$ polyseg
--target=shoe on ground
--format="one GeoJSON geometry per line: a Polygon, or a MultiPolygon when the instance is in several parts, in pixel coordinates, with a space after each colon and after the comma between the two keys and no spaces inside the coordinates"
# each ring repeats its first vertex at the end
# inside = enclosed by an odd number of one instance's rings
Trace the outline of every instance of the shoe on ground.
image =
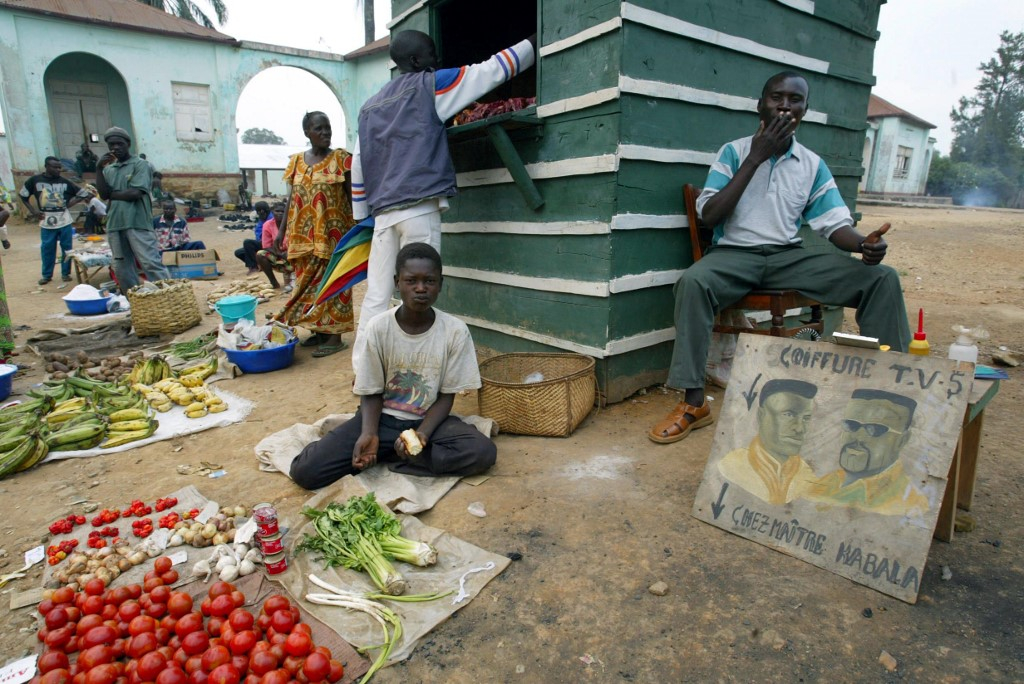
{"type": "Polygon", "coordinates": [[[711,425],[714,421],[706,396],[701,407],[695,407],[682,401],[675,406],[668,416],[653,427],[648,434],[649,439],[657,443],[666,444],[677,442],[685,438],[692,430],[711,425]],[[686,416],[690,416],[691,420],[687,420],[686,416]]]}
{"type": "Polygon", "coordinates": [[[44,285],[49,284],[52,280],[52,278],[41,278],[36,282],[40,285],[44,285]]]}
{"type": "Polygon", "coordinates": [[[62,275],[62,281],[65,282],[71,282],[73,278],[69,275],[62,275]]]}

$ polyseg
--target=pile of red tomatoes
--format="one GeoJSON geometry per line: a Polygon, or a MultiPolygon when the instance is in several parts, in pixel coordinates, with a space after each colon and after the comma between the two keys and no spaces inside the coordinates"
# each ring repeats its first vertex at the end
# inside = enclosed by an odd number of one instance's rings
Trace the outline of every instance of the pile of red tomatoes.
{"type": "Polygon", "coordinates": [[[64,586],[38,605],[46,623],[37,636],[46,646],[38,661],[39,673],[29,684],[255,684],[314,684],[339,681],[345,672],[328,648],[314,646],[309,625],[301,622],[299,610],[284,596],[274,595],[267,598],[257,616],[242,607],[246,597],[230,583],[215,582],[197,608],[189,594],[169,588],[178,577],[168,557],[159,557],[143,584],[106,589],[101,580],[93,579],[78,593],[64,586]]]}

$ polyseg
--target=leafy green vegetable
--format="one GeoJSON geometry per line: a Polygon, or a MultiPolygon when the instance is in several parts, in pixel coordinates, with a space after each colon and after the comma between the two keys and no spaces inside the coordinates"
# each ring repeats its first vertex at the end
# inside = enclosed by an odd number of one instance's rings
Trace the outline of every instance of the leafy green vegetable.
{"type": "Polygon", "coordinates": [[[306,534],[296,550],[319,552],[327,567],[340,566],[366,572],[377,587],[385,594],[395,596],[403,594],[408,584],[390,561],[397,560],[424,567],[436,563],[437,551],[429,544],[401,537],[401,524],[396,517],[384,510],[376,500],[374,492],[361,497],[352,497],[343,504],[331,502],[322,510],[306,507],[302,513],[313,521],[314,534],[306,534]]]}

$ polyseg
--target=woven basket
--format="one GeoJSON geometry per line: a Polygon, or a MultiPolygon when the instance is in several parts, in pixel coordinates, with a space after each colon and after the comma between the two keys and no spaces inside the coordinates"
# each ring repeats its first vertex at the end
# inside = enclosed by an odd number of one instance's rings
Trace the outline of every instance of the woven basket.
{"type": "Polygon", "coordinates": [[[176,334],[189,329],[201,322],[201,316],[197,300],[194,294],[191,281],[184,280],[165,280],[141,285],[130,289],[127,294],[131,310],[131,316],[136,335],[141,337],[164,334],[176,334]],[[153,285],[160,289],[154,291],[145,291],[153,285]]]}
{"type": "Polygon", "coordinates": [[[594,405],[596,392],[595,360],[584,355],[556,353],[512,353],[497,356],[485,361],[480,367],[482,386],[478,396],[481,415],[494,419],[502,431],[515,434],[564,437],[570,435],[589,413],[594,405]],[[544,380],[534,383],[523,383],[526,377],[537,372],[543,374],[544,380]]]}

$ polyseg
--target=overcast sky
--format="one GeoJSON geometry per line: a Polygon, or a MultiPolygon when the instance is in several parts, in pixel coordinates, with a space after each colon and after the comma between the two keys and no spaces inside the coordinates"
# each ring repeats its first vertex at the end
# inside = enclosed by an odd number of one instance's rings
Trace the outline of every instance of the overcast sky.
{"type": "MultiPolygon", "coordinates": [[[[874,71],[877,81],[874,93],[938,127],[933,132],[939,151],[947,154],[951,138],[949,113],[961,96],[971,96],[979,77],[978,66],[995,55],[1001,31],[1024,32],[1024,0],[891,0],[882,6],[874,71]]],[[[229,21],[220,30],[236,38],[345,54],[363,45],[362,21],[354,0],[225,0],[229,10],[229,21]]],[[[328,113],[337,132],[345,127],[339,104],[319,79],[300,70],[278,67],[257,75],[243,93],[237,116],[240,131],[252,127],[271,128],[293,145],[305,142],[299,125],[304,112],[318,108],[328,113]]],[[[390,15],[390,0],[376,0],[377,37],[385,36],[390,15]]],[[[341,136],[336,134],[335,145],[345,144],[341,136]]]]}

